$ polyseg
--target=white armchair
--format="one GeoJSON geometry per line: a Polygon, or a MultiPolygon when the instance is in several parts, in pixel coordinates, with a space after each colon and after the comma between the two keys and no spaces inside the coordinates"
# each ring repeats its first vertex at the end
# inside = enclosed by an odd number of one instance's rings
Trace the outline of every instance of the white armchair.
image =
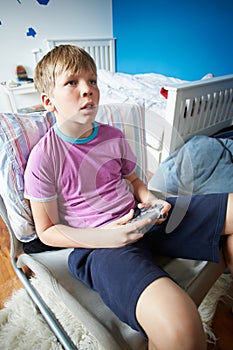
{"type": "MultiPolygon", "coordinates": [[[[11,255],[12,263],[17,274],[29,294],[40,310],[50,327],[65,349],[74,349],[78,347],[72,339],[72,335],[68,335],[65,329],[58,321],[52,307],[45,299],[43,288],[36,288],[24,272],[23,267],[27,266],[46,289],[50,288],[60,303],[65,304],[70,311],[90,332],[99,344],[97,349],[126,350],[139,350],[147,349],[147,342],[138,333],[122,322],[104,305],[98,294],[88,288],[81,282],[71,276],[67,264],[67,259],[71,249],[65,249],[29,255],[24,253],[22,241],[24,235],[30,239],[35,235],[34,227],[29,207],[23,196],[23,174],[29,153],[32,147],[54,122],[53,114],[41,112],[27,115],[5,114],[0,115],[0,180],[1,184],[0,191],[0,212],[8,228],[11,239],[11,255]]],[[[126,136],[138,158],[138,165],[137,169],[138,175],[147,182],[147,163],[145,146],[144,109],[139,105],[116,105],[101,105],[97,117],[98,121],[109,123],[123,130],[126,136]]],[[[223,260],[218,264],[203,262],[197,262],[180,259],[172,259],[165,257],[156,257],[160,265],[172,275],[191,296],[198,306],[207,292],[225,268],[223,260]]]]}

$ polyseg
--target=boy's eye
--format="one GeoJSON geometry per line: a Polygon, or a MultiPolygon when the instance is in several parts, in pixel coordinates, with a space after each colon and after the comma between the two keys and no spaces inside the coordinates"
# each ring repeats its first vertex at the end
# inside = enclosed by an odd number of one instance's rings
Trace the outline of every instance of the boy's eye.
{"type": "Polygon", "coordinates": [[[90,79],[90,84],[94,86],[97,85],[97,81],[93,79],[91,81],[90,79]]]}
{"type": "Polygon", "coordinates": [[[70,82],[69,80],[67,84],[71,86],[75,86],[77,84],[76,81],[72,80],[70,82]]]}

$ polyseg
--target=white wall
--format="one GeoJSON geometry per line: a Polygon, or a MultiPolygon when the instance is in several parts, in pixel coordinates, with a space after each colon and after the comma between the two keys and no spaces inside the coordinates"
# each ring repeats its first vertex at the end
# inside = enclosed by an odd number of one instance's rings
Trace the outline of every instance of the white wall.
{"type": "MultiPolygon", "coordinates": [[[[32,51],[35,49],[42,49],[42,54],[46,52],[46,47],[44,43],[45,39],[76,38],[94,38],[113,37],[112,22],[112,0],[50,0],[47,5],[39,5],[37,0],[9,0],[0,2],[0,19],[1,23],[0,28],[0,82],[12,80],[16,79],[15,69],[17,65],[23,65],[26,69],[28,76],[32,78],[35,65],[35,60],[32,51]],[[32,27],[37,33],[34,37],[25,35],[30,27],[32,27]]],[[[5,105],[4,96],[0,95],[0,111],[3,111],[5,105]]]]}

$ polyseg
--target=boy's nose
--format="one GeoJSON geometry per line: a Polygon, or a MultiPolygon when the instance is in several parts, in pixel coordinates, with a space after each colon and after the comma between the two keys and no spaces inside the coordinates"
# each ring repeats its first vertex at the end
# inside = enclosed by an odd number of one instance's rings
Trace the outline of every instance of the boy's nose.
{"type": "Polygon", "coordinates": [[[89,95],[92,95],[92,90],[89,84],[85,83],[83,83],[81,89],[81,93],[83,97],[85,97],[89,95]]]}
{"type": "Polygon", "coordinates": [[[83,96],[86,97],[87,96],[91,96],[92,95],[92,91],[85,91],[87,92],[83,92],[83,96]]]}

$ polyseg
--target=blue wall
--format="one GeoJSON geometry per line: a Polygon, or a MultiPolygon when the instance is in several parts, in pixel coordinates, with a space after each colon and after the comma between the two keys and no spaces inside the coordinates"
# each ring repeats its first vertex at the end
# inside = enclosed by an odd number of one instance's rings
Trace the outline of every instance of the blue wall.
{"type": "Polygon", "coordinates": [[[152,0],[138,1],[113,0],[113,33],[116,38],[117,62],[117,71],[128,73],[138,73],[153,72],[188,80],[195,80],[210,72],[216,75],[233,74],[233,0],[152,0]]]}

